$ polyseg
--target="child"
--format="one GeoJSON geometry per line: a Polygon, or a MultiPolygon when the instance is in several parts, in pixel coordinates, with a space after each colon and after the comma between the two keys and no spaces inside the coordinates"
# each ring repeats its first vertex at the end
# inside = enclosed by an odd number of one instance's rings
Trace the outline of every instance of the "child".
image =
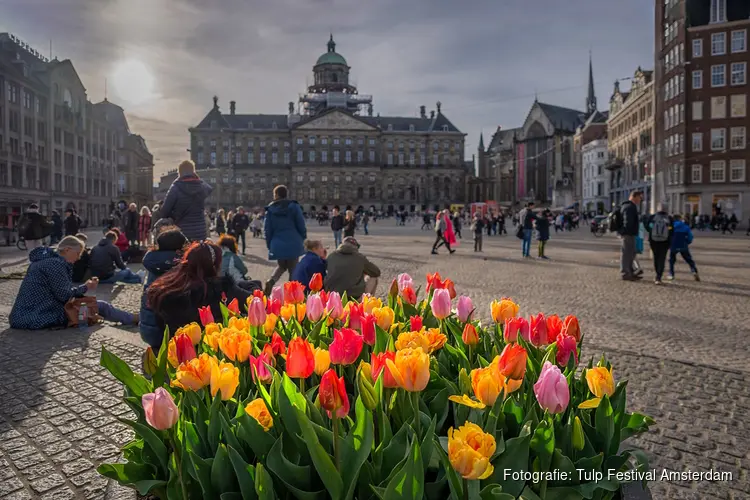
{"type": "Polygon", "coordinates": [[[475,212],[472,223],[469,229],[472,231],[474,239],[474,252],[482,252],[483,235],[484,223],[481,217],[479,212],[475,212]]]}
{"type": "Polygon", "coordinates": [[[218,243],[222,250],[222,262],[221,269],[223,274],[232,278],[236,285],[244,290],[249,291],[260,290],[262,286],[261,280],[249,280],[246,275],[248,271],[244,263],[237,253],[238,252],[237,241],[234,236],[226,234],[219,239],[218,243]]]}
{"type": "Polygon", "coordinates": [[[292,281],[297,281],[308,287],[310,281],[315,273],[320,273],[322,278],[326,278],[326,264],[327,252],[320,240],[305,240],[304,247],[306,252],[295,268],[291,278],[292,281]]]}
{"type": "Polygon", "coordinates": [[[673,229],[671,246],[670,246],[669,269],[669,273],[667,277],[670,281],[674,279],[674,267],[678,253],[682,257],[689,266],[696,282],[700,280],[696,265],[690,253],[689,246],[693,240],[693,235],[691,230],[688,225],[683,222],[681,216],[675,214],[673,229]]]}

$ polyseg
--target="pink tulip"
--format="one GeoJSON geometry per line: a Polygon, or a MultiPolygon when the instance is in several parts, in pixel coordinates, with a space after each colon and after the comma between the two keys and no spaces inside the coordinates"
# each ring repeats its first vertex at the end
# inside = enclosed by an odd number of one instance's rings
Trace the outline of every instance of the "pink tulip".
{"type": "Polygon", "coordinates": [[[335,292],[330,292],[328,295],[328,299],[326,305],[326,310],[331,318],[336,319],[341,319],[343,316],[343,307],[339,293],[335,292]]]}
{"type": "Polygon", "coordinates": [[[158,387],[154,393],[147,393],[142,396],[142,405],[144,409],[146,421],[153,428],[159,430],[165,430],[170,428],[175,425],[179,417],[179,410],[175,404],[173,399],[169,392],[162,387],[158,387]]]}
{"type": "Polygon", "coordinates": [[[308,296],[306,304],[306,314],[308,319],[314,323],[320,320],[324,313],[324,307],[321,299],[319,295],[316,294],[308,296]]]}
{"type": "Polygon", "coordinates": [[[399,291],[402,292],[405,288],[409,287],[414,288],[414,284],[412,278],[407,273],[399,274],[397,278],[399,291]]]}
{"type": "Polygon", "coordinates": [[[433,297],[430,304],[433,315],[439,320],[444,319],[450,315],[451,311],[451,305],[450,292],[446,289],[438,289],[433,292],[433,297]]]}
{"type": "Polygon", "coordinates": [[[250,325],[256,327],[264,325],[266,320],[266,313],[264,305],[262,299],[254,296],[249,305],[248,310],[248,320],[250,325]]]}
{"type": "Polygon", "coordinates": [[[270,365],[274,365],[268,353],[265,352],[257,357],[250,355],[248,357],[251,368],[252,376],[254,383],[257,379],[264,383],[269,383],[272,379],[272,375],[268,367],[270,365]]]}
{"type": "Polygon", "coordinates": [[[376,331],[375,326],[376,322],[376,318],[374,315],[365,313],[362,317],[361,322],[361,330],[364,342],[371,346],[375,344],[376,336],[376,331]]]}
{"type": "Polygon", "coordinates": [[[517,342],[517,338],[520,332],[521,337],[527,342],[530,342],[530,327],[527,319],[518,317],[514,317],[512,318],[506,318],[503,332],[505,341],[508,343],[513,342],[517,342]]]}
{"type": "Polygon", "coordinates": [[[570,335],[566,335],[565,333],[560,333],[557,337],[556,341],[557,349],[556,358],[559,365],[563,367],[566,367],[569,361],[570,356],[573,355],[575,364],[578,364],[577,344],[574,337],[570,335]]]}
{"type": "Polygon", "coordinates": [[[548,361],[546,361],[543,366],[538,380],[534,385],[534,392],[541,407],[553,414],[560,413],[566,410],[569,403],[570,397],[570,393],[566,378],[561,372],[559,368],[548,361]]]}
{"type": "Polygon", "coordinates": [[[334,330],[334,339],[329,348],[330,359],[332,364],[349,365],[355,362],[361,353],[364,339],[355,330],[348,328],[343,328],[334,330]]]}
{"type": "Polygon", "coordinates": [[[538,347],[548,345],[547,330],[547,325],[546,320],[543,314],[540,313],[536,316],[531,316],[530,321],[530,340],[532,344],[538,347]]]}
{"type": "Polygon", "coordinates": [[[458,298],[457,307],[457,315],[460,321],[464,323],[471,320],[471,316],[473,315],[474,307],[471,298],[463,295],[458,298]]]}
{"type": "Polygon", "coordinates": [[[272,292],[270,297],[273,301],[273,299],[277,300],[281,303],[284,303],[284,299],[283,288],[282,286],[277,286],[273,287],[272,292]]]}

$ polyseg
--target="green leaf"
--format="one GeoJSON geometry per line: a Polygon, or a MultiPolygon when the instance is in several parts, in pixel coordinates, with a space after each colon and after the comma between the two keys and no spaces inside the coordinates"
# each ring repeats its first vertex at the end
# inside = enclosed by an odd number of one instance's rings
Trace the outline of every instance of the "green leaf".
{"type": "Polygon", "coordinates": [[[436,428],[442,428],[447,419],[451,406],[448,401],[449,393],[448,388],[446,387],[438,391],[435,395],[429,402],[427,405],[431,415],[437,416],[436,428]]]}
{"type": "Polygon", "coordinates": [[[389,472],[395,468],[397,464],[403,460],[408,451],[408,444],[407,440],[408,436],[407,432],[410,427],[403,425],[392,438],[388,444],[383,450],[382,455],[382,470],[389,472]]]}
{"type": "MultiPolygon", "coordinates": [[[[305,398],[299,392],[297,387],[288,376],[284,373],[278,396],[279,413],[284,426],[288,432],[298,440],[302,432],[296,414],[297,410],[301,411],[304,416],[307,412],[307,403],[305,398]]],[[[305,447],[299,445],[303,444],[298,441],[298,447],[305,447]]]]}
{"type": "Polygon", "coordinates": [[[545,500],[583,500],[584,498],[582,494],[578,490],[573,487],[553,487],[547,489],[546,493],[545,500]]]}
{"type": "Polygon", "coordinates": [[[214,489],[219,494],[238,490],[238,484],[234,473],[233,466],[230,459],[225,445],[221,444],[218,448],[211,468],[211,482],[214,489]]]}
{"type": "Polygon", "coordinates": [[[152,384],[142,376],[134,373],[128,364],[115,355],[109,352],[106,348],[102,347],[100,359],[100,365],[108,370],[115,378],[126,386],[132,395],[140,399],[144,394],[152,392],[152,384]]]}
{"type": "Polygon", "coordinates": [[[227,447],[228,454],[236,475],[242,497],[247,500],[253,500],[257,499],[254,482],[255,482],[255,470],[253,466],[246,463],[237,451],[231,447],[227,447]]]}
{"type": "Polygon", "coordinates": [[[317,435],[305,413],[299,409],[295,409],[298,425],[300,429],[314,466],[323,483],[331,496],[333,500],[341,500],[343,497],[343,481],[332,460],[330,455],[323,449],[319,442],[317,435]]]}
{"type": "Polygon", "coordinates": [[[383,352],[387,350],[388,344],[391,337],[390,334],[381,328],[375,324],[376,340],[373,351],[373,354],[378,354],[383,352]]]}
{"type": "Polygon", "coordinates": [[[189,454],[190,459],[196,473],[196,478],[201,488],[203,498],[215,498],[213,491],[211,476],[212,465],[214,458],[203,459],[191,451],[189,454]]]}
{"type": "Polygon", "coordinates": [[[542,420],[536,428],[530,442],[530,447],[537,455],[540,461],[540,469],[543,473],[548,471],[552,460],[552,456],[555,448],[555,440],[554,429],[548,418],[542,420]]]}
{"type": "Polygon", "coordinates": [[[421,450],[417,439],[414,439],[407,459],[404,465],[401,469],[391,480],[386,488],[384,497],[388,500],[395,499],[407,500],[422,500],[424,488],[424,473],[421,450]]]}
{"type": "Polygon", "coordinates": [[[433,451],[434,447],[434,440],[436,425],[436,416],[433,416],[429,426],[427,432],[421,442],[421,451],[423,458],[423,468],[426,472],[432,460],[433,451]]]}
{"type": "Polygon", "coordinates": [[[341,444],[341,475],[344,482],[344,499],[352,498],[357,486],[357,480],[361,467],[370,455],[373,445],[373,436],[374,426],[372,413],[366,409],[360,397],[358,397],[355,404],[355,424],[341,444]]]}
{"type": "MultiPolygon", "coordinates": [[[[522,492],[519,497],[519,500],[542,500],[531,488],[530,486],[526,486],[522,492]]],[[[546,498],[546,496],[544,500],[548,500],[546,498]]]]}
{"type": "Polygon", "coordinates": [[[208,422],[207,439],[212,453],[216,454],[220,442],[221,426],[220,414],[222,406],[222,401],[218,394],[213,400],[210,409],[210,416],[208,422]]]}
{"type": "Polygon", "coordinates": [[[326,497],[324,490],[312,492],[310,490],[314,489],[313,480],[315,476],[310,465],[304,466],[296,465],[284,456],[283,447],[283,437],[276,441],[268,456],[266,463],[268,470],[276,476],[291,492],[297,500],[312,500],[326,497]]]}
{"type": "Polygon", "coordinates": [[[163,480],[154,479],[156,472],[155,468],[148,464],[139,464],[131,462],[125,462],[127,463],[103,464],[96,469],[98,473],[103,476],[114,480],[123,485],[134,485],[138,483],[144,483],[148,481],[157,481],[165,483],[163,480]]]}
{"type": "Polygon", "coordinates": [[[140,495],[145,496],[156,488],[159,487],[163,487],[167,485],[167,482],[163,480],[146,480],[140,481],[134,483],[133,485],[140,495]]]}
{"type": "Polygon", "coordinates": [[[239,493],[233,492],[228,492],[220,495],[220,500],[243,500],[244,496],[239,493]]]}
{"type": "Polygon", "coordinates": [[[455,499],[462,498],[463,486],[462,478],[457,473],[451,464],[446,450],[439,440],[435,445],[434,448],[438,450],[448,481],[450,489],[455,499]]]}
{"type": "Polygon", "coordinates": [[[505,451],[496,458],[493,462],[494,470],[492,475],[481,484],[499,484],[505,492],[515,496],[519,495],[523,490],[526,482],[522,479],[504,478],[504,472],[506,468],[521,473],[528,471],[529,467],[530,440],[531,442],[530,426],[527,425],[522,428],[521,434],[517,437],[505,440],[505,451]]]}
{"type": "Polygon", "coordinates": [[[169,382],[169,379],[167,371],[168,359],[168,346],[170,338],[169,328],[166,327],[163,334],[162,344],[161,345],[157,357],[157,368],[155,373],[153,376],[153,388],[162,387],[169,382]]]}
{"type": "Polygon", "coordinates": [[[255,489],[259,500],[278,500],[274,491],[272,478],[261,463],[256,464],[255,485],[255,489]]]}
{"type": "Polygon", "coordinates": [[[237,433],[238,438],[252,450],[258,460],[264,459],[270,451],[276,439],[260,425],[256,420],[245,413],[234,419],[240,424],[237,433]]]}
{"type": "Polygon", "coordinates": [[[143,438],[145,444],[149,447],[156,457],[165,474],[168,468],[169,453],[161,437],[154,432],[150,427],[131,420],[119,418],[119,421],[133,428],[137,435],[143,438]]]}
{"type": "Polygon", "coordinates": [[[509,494],[502,491],[502,487],[496,484],[490,484],[485,487],[481,490],[480,495],[481,500],[515,500],[515,496],[509,494]]]}
{"type": "Polygon", "coordinates": [[[610,403],[609,397],[605,394],[602,398],[599,405],[595,411],[594,422],[599,451],[603,452],[608,456],[610,447],[614,433],[614,428],[613,409],[610,403]]]}
{"type": "Polygon", "coordinates": [[[219,415],[221,423],[222,433],[224,442],[226,442],[227,446],[230,446],[242,454],[245,459],[244,452],[238,440],[231,428],[229,422],[225,416],[220,413],[219,415]]]}

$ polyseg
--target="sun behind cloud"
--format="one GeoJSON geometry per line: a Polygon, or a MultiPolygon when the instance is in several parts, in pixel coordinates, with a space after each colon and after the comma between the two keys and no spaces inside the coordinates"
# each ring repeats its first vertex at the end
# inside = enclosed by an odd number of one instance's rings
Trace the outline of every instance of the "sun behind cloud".
{"type": "Polygon", "coordinates": [[[152,72],[147,65],[137,59],[129,59],[117,63],[112,74],[112,81],[116,95],[124,102],[135,106],[146,103],[155,97],[155,79],[152,72]]]}

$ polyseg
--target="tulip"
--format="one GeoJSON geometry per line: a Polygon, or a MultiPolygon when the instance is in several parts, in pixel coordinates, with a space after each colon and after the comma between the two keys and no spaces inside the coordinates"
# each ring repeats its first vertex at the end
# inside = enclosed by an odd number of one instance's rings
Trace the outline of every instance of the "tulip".
{"type": "Polygon", "coordinates": [[[507,344],[500,355],[497,358],[497,368],[500,375],[503,379],[507,378],[517,380],[522,380],[526,370],[527,354],[526,350],[519,344],[507,344]]]}
{"type": "Polygon", "coordinates": [[[287,323],[291,318],[295,316],[295,310],[296,312],[296,317],[297,321],[301,323],[304,319],[306,315],[306,306],[304,302],[299,304],[286,304],[281,307],[280,315],[287,323]]]}
{"type": "Polygon", "coordinates": [[[316,375],[321,376],[327,371],[330,366],[330,356],[329,351],[321,348],[315,348],[313,353],[314,355],[314,371],[316,375]]]}
{"type": "Polygon", "coordinates": [[[334,330],[334,339],[329,348],[331,362],[335,364],[348,365],[355,362],[362,350],[364,340],[362,335],[357,334],[352,328],[343,328],[334,330]]]}
{"type": "Polygon", "coordinates": [[[181,334],[175,337],[176,354],[178,365],[197,357],[196,351],[189,336],[186,334],[181,334]]]}
{"type": "Polygon", "coordinates": [[[437,272],[433,274],[427,274],[427,292],[428,294],[432,291],[436,289],[440,289],[444,288],[444,284],[442,280],[441,275],[437,272]]]}
{"type": "Polygon", "coordinates": [[[361,319],[363,312],[363,307],[359,304],[351,301],[347,303],[344,311],[348,318],[348,327],[352,329],[359,330],[361,329],[361,319]]]}
{"type": "Polygon", "coordinates": [[[399,292],[399,288],[397,279],[393,279],[389,288],[388,296],[389,298],[393,298],[397,297],[399,292]]]}
{"type": "Polygon", "coordinates": [[[387,360],[395,361],[396,353],[391,351],[387,351],[372,355],[372,377],[376,383],[382,372],[383,376],[383,388],[397,388],[398,384],[387,365],[387,360]]]}
{"type": "Polygon", "coordinates": [[[530,322],[530,340],[532,344],[538,347],[548,345],[547,324],[544,315],[540,313],[536,316],[532,316],[530,322]]]}
{"type": "Polygon", "coordinates": [[[183,333],[188,334],[194,346],[201,342],[202,333],[200,325],[194,322],[177,329],[174,336],[178,336],[183,333]]]}
{"type": "Polygon", "coordinates": [[[324,290],[320,290],[318,293],[318,294],[321,299],[321,301],[324,305],[327,304],[328,297],[328,293],[324,290]]]}
{"type": "Polygon", "coordinates": [[[248,320],[250,325],[254,327],[258,327],[264,325],[266,320],[267,315],[263,303],[262,299],[254,296],[248,307],[248,320]]]}
{"type": "Polygon", "coordinates": [[[518,390],[521,386],[523,381],[522,380],[508,379],[503,379],[503,389],[506,397],[510,394],[518,390]]]}
{"type": "Polygon", "coordinates": [[[564,333],[560,333],[556,340],[557,351],[556,356],[557,363],[564,368],[568,365],[570,356],[573,355],[574,359],[574,364],[577,365],[578,361],[577,346],[575,338],[564,333]]]}
{"type": "Polygon", "coordinates": [[[402,290],[401,297],[409,304],[414,306],[417,302],[417,296],[415,291],[413,287],[409,286],[402,290]]]}
{"type": "Polygon", "coordinates": [[[251,369],[252,378],[255,383],[258,380],[263,383],[270,383],[273,378],[268,366],[273,364],[266,351],[257,357],[250,355],[248,358],[251,369]]]}
{"type": "Polygon", "coordinates": [[[375,391],[374,384],[372,377],[372,368],[370,364],[364,361],[361,361],[357,371],[356,381],[358,387],[358,391],[364,405],[368,410],[372,411],[376,408],[379,401],[378,393],[375,391]]]}
{"type": "Polygon", "coordinates": [[[361,330],[364,342],[371,346],[375,345],[376,337],[376,329],[375,331],[376,317],[371,314],[366,314],[362,317],[361,324],[361,330]]]}
{"type": "Polygon", "coordinates": [[[379,327],[387,332],[389,330],[395,319],[395,314],[392,308],[385,306],[387,307],[378,307],[373,309],[372,313],[376,319],[376,322],[379,327]]]}
{"type": "Polygon", "coordinates": [[[256,297],[261,299],[264,305],[266,305],[267,301],[267,297],[266,296],[262,290],[254,290],[252,296],[248,298],[248,305],[249,303],[253,297],[256,297]]]}
{"type": "Polygon", "coordinates": [[[274,332],[272,336],[271,342],[271,346],[272,350],[274,356],[284,354],[286,353],[286,345],[283,340],[278,333],[274,332]]]}
{"type": "Polygon", "coordinates": [[[448,454],[451,465],[463,478],[468,480],[487,479],[495,470],[489,461],[496,451],[496,441],[492,435],[484,432],[479,426],[470,421],[456,430],[451,427],[448,432],[448,454]]]}
{"type": "Polygon", "coordinates": [[[548,411],[552,414],[561,413],[567,408],[570,398],[570,393],[566,378],[561,372],[559,368],[548,361],[546,361],[543,366],[538,380],[534,385],[534,392],[541,408],[548,411]]]}
{"type": "Polygon", "coordinates": [[[299,337],[295,337],[289,343],[286,361],[286,373],[291,378],[307,378],[311,376],[315,368],[315,360],[313,350],[309,342],[299,337]]]}
{"type": "Polygon", "coordinates": [[[236,316],[228,318],[228,328],[248,332],[250,332],[250,324],[249,319],[236,316]]]}
{"type": "Polygon", "coordinates": [[[492,367],[488,366],[489,367],[472,370],[470,374],[472,388],[475,395],[480,402],[487,406],[493,406],[499,396],[503,391],[503,384],[502,379],[498,378],[492,367]]]}
{"type": "Polygon", "coordinates": [[[174,426],[179,418],[179,410],[175,404],[173,399],[167,390],[162,387],[158,387],[153,393],[142,394],[142,403],[147,423],[155,429],[161,431],[166,430],[174,426]]]}
{"type": "Polygon", "coordinates": [[[278,316],[273,313],[267,313],[266,318],[264,324],[264,332],[266,336],[270,336],[274,333],[278,320],[278,316]]]}
{"type": "Polygon", "coordinates": [[[177,357],[176,337],[172,337],[169,341],[168,346],[168,353],[167,358],[169,363],[172,367],[177,368],[180,364],[177,357]]]}
{"type": "Polygon", "coordinates": [[[257,398],[245,406],[245,412],[256,420],[266,432],[273,427],[273,418],[268,409],[263,398],[257,398]]]}
{"type": "Polygon", "coordinates": [[[428,354],[440,349],[444,346],[447,341],[447,337],[436,328],[425,331],[405,332],[399,335],[395,343],[397,351],[408,348],[420,348],[428,354]]]}
{"type": "Polygon", "coordinates": [[[581,421],[579,417],[575,416],[574,422],[571,441],[574,448],[579,451],[583,450],[585,446],[585,439],[581,421]]]}
{"type": "Polygon", "coordinates": [[[471,320],[471,316],[473,315],[474,307],[471,299],[467,296],[462,296],[458,298],[457,307],[457,315],[460,321],[464,323],[471,320]]]}
{"type": "Polygon", "coordinates": [[[473,324],[467,322],[463,330],[462,337],[463,342],[468,346],[473,346],[479,343],[479,339],[478,334],[476,329],[473,324]]]}
{"type": "Polygon", "coordinates": [[[479,409],[483,409],[488,406],[483,403],[473,399],[465,393],[460,396],[456,395],[451,395],[448,399],[453,402],[472,408],[479,409]]]}
{"type": "Polygon", "coordinates": [[[304,302],[304,286],[302,283],[295,281],[290,281],[283,284],[283,295],[285,304],[299,304],[304,302]]]}
{"type": "Polygon", "coordinates": [[[455,298],[456,298],[457,294],[455,290],[454,282],[450,279],[446,279],[444,283],[444,288],[449,291],[449,293],[451,300],[455,298]]]}
{"type": "Polygon", "coordinates": [[[309,289],[313,292],[319,292],[323,287],[323,281],[321,273],[314,273],[308,284],[309,289]]]}
{"type": "Polygon", "coordinates": [[[246,362],[252,350],[252,337],[248,332],[232,329],[226,329],[219,340],[219,346],[223,354],[230,360],[238,362],[246,362]]]}
{"type": "Polygon", "coordinates": [[[423,327],[423,322],[421,316],[411,316],[410,319],[410,325],[411,331],[420,331],[423,327]]]}
{"type": "Polygon", "coordinates": [[[516,317],[519,311],[519,306],[511,300],[505,298],[498,301],[496,300],[491,303],[491,315],[495,323],[500,324],[504,324],[506,319],[516,317]]]}
{"type": "Polygon", "coordinates": [[[279,316],[281,309],[282,305],[282,301],[276,298],[272,298],[267,301],[266,310],[267,314],[271,314],[279,316]]]}
{"type": "Polygon", "coordinates": [[[329,418],[333,418],[334,413],[337,418],[342,418],[348,415],[350,407],[349,401],[343,377],[339,378],[333,369],[330,369],[322,376],[319,388],[319,398],[321,407],[327,411],[329,418]]]}
{"type": "Polygon", "coordinates": [[[203,306],[198,308],[199,316],[202,326],[206,326],[211,323],[214,323],[214,318],[210,306],[203,306]]]}
{"type": "Polygon", "coordinates": [[[277,366],[276,365],[276,360],[271,343],[266,343],[261,352],[264,354],[269,361],[269,364],[273,367],[277,366]]]}
{"type": "Polygon", "coordinates": [[[398,385],[405,390],[409,392],[420,392],[425,389],[429,381],[430,375],[430,359],[428,354],[420,348],[407,348],[398,351],[393,360],[386,359],[386,365],[390,371],[398,385]]]}
{"type": "Polygon", "coordinates": [[[210,381],[210,390],[213,398],[219,391],[221,394],[221,399],[225,401],[232,398],[239,384],[239,368],[228,362],[222,361],[219,363],[214,363],[212,366],[210,381]]]}
{"type": "Polygon", "coordinates": [[[546,318],[547,338],[547,344],[551,344],[555,342],[558,336],[562,331],[563,327],[563,323],[559,316],[555,315],[551,315],[546,318]]]}
{"type": "Polygon", "coordinates": [[[374,309],[383,307],[382,301],[378,298],[372,296],[368,294],[363,294],[361,301],[362,308],[364,313],[372,314],[374,309]]]}
{"type": "Polygon", "coordinates": [[[183,364],[178,366],[174,379],[171,383],[172,386],[187,390],[197,391],[210,384],[211,378],[212,366],[217,363],[216,358],[208,355],[207,353],[203,353],[197,358],[191,360],[183,364]]]}
{"type": "Polygon", "coordinates": [[[205,324],[204,331],[206,335],[214,335],[218,334],[222,331],[223,327],[223,326],[216,323],[210,323],[206,325],[205,324]]]}
{"type": "Polygon", "coordinates": [[[229,312],[234,315],[238,315],[241,313],[240,312],[238,300],[236,297],[226,306],[229,312]]]}
{"type": "Polygon", "coordinates": [[[398,288],[401,293],[405,288],[409,287],[413,289],[414,285],[412,278],[406,273],[402,273],[397,276],[398,288]]]}
{"type": "Polygon", "coordinates": [[[569,315],[564,318],[563,324],[563,332],[567,335],[573,336],[577,343],[581,341],[581,335],[579,323],[577,316],[569,315]]]}
{"type": "Polygon", "coordinates": [[[451,300],[449,291],[444,289],[438,289],[434,291],[432,299],[430,303],[433,315],[439,320],[444,319],[450,315],[451,311],[451,300]]]}
{"type": "Polygon", "coordinates": [[[330,292],[328,295],[328,299],[326,303],[326,310],[330,317],[334,319],[340,319],[344,316],[343,308],[340,295],[336,292],[330,292]]]}
{"type": "Polygon", "coordinates": [[[157,372],[158,366],[157,359],[153,352],[152,348],[149,345],[145,350],[142,356],[142,363],[144,372],[148,375],[152,376],[157,372]]]}
{"type": "Polygon", "coordinates": [[[615,388],[615,383],[612,375],[612,371],[604,367],[595,367],[590,369],[586,370],[586,378],[589,389],[594,396],[601,399],[605,394],[610,397],[614,394],[615,388]]]}
{"type": "Polygon", "coordinates": [[[525,341],[530,342],[530,329],[529,322],[524,318],[510,317],[505,319],[505,323],[503,331],[504,339],[506,343],[517,342],[517,338],[519,333],[525,341]]]}
{"type": "Polygon", "coordinates": [[[306,314],[308,319],[314,323],[320,320],[324,313],[324,306],[319,296],[314,294],[308,296],[306,304],[306,314]]]}

